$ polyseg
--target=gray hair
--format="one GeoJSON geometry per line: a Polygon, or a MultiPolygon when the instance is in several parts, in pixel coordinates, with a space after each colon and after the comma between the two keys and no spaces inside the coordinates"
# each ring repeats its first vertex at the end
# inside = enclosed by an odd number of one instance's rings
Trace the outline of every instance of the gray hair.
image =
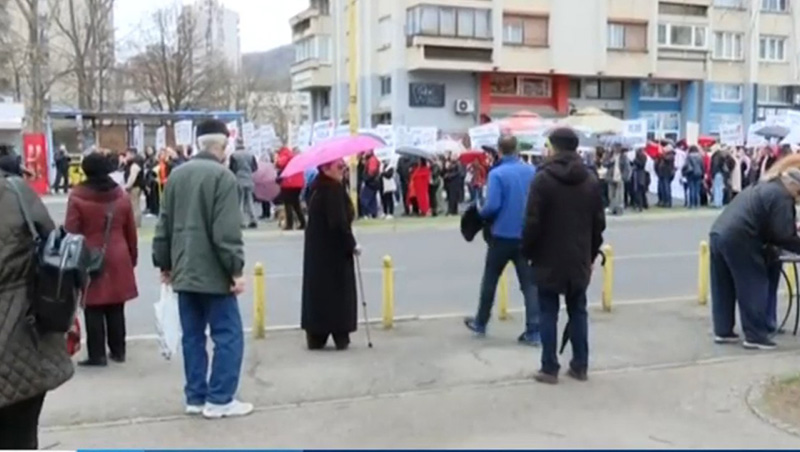
{"type": "Polygon", "coordinates": [[[225,148],[227,144],[227,137],[223,134],[210,134],[208,135],[204,135],[197,138],[198,149],[202,152],[212,152],[214,147],[225,148]]]}

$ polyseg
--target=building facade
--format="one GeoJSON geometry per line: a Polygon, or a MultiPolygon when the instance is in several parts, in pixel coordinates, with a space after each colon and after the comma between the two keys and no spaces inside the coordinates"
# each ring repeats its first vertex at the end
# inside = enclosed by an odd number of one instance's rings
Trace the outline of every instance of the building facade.
{"type": "Polygon", "coordinates": [[[196,0],[191,6],[194,23],[197,43],[199,43],[195,56],[201,61],[211,61],[211,56],[216,57],[222,56],[229,65],[232,70],[238,73],[241,68],[241,54],[239,14],[235,11],[227,8],[221,0],[196,0]]]}
{"type": "Polygon", "coordinates": [[[350,32],[356,33],[360,122],[366,126],[389,122],[411,125],[436,125],[443,131],[462,132],[480,121],[483,115],[496,119],[522,109],[553,117],[568,115],[572,110],[592,105],[623,119],[647,118],[651,138],[683,137],[687,122],[699,122],[702,133],[717,133],[720,124],[739,120],[745,125],[800,104],[800,3],[783,0],[357,0],[357,29],[348,29],[348,0],[310,0],[309,8],[290,19],[297,57],[292,69],[293,89],[310,92],[312,119],[345,119],[348,105],[348,40],[350,32]]]}

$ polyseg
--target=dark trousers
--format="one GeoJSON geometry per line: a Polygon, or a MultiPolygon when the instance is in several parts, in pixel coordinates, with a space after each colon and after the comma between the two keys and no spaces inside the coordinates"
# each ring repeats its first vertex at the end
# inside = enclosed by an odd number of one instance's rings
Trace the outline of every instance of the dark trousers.
{"type": "Polygon", "coordinates": [[[715,335],[720,336],[732,335],[735,325],[735,308],[738,301],[743,333],[749,342],[759,343],[768,339],[769,324],[767,316],[770,285],[768,270],[761,257],[754,256],[751,247],[733,240],[727,241],[713,233],[710,237],[710,268],[713,324],[715,335]]]}
{"type": "Polygon", "coordinates": [[[488,247],[486,257],[483,277],[481,282],[479,306],[475,324],[485,327],[490,319],[496,291],[499,279],[509,262],[514,264],[521,290],[524,296],[526,316],[526,334],[532,334],[538,332],[539,326],[539,304],[537,291],[534,280],[534,270],[522,256],[520,240],[494,237],[488,247]]]}
{"type": "Polygon", "coordinates": [[[158,183],[154,181],[148,184],[145,194],[146,200],[146,209],[148,213],[155,215],[159,215],[160,211],[160,201],[158,183]]]}
{"type": "Polygon", "coordinates": [[[460,200],[460,191],[458,187],[450,186],[447,191],[447,215],[458,215],[458,207],[460,200]]]}
{"type": "Polygon", "coordinates": [[[658,191],[659,205],[663,207],[672,207],[672,195],[671,186],[672,180],[667,178],[662,177],[658,179],[658,191]]]}
{"type": "Polygon", "coordinates": [[[243,360],[244,342],[242,322],[236,295],[217,295],[183,292],[178,292],[179,311],[182,330],[182,346],[186,379],[185,394],[187,404],[197,406],[206,403],[221,405],[230,403],[237,392],[243,360]],[[206,330],[209,330],[214,347],[214,351],[209,373],[209,363],[206,330]]]}
{"type": "Polygon", "coordinates": [[[305,229],[305,219],[300,202],[300,195],[302,190],[298,188],[282,189],[282,194],[286,217],[286,224],[285,229],[291,230],[294,229],[294,217],[297,216],[300,229],[305,229]]]}
{"type": "Polygon", "coordinates": [[[100,361],[106,359],[106,343],[112,356],[118,358],[125,358],[126,352],[126,332],[124,304],[86,307],[84,311],[85,321],[87,351],[89,360],[94,361],[100,361]]]}
{"type": "Polygon", "coordinates": [[[45,392],[43,394],[0,408],[0,450],[33,450],[38,449],[38,428],[39,420],[45,396],[45,392]]]}
{"type": "Polygon", "coordinates": [[[359,198],[362,207],[362,211],[363,215],[371,218],[375,218],[378,216],[377,193],[375,189],[368,186],[365,183],[361,190],[359,198]]]}
{"type": "MultiPolygon", "coordinates": [[[[576,288],[568,290],[565,296],[568,318],[568,332],[572,349],[573,358],[570,364],[571,368],[579,372],[585,372],[588,367],[588,321],[586,288],[576,288]]],[[[541,334],[542,346],[541,371],[553,375],[557,375],[560,369],[558,358],[558,335],[559,293],[539,287],[538,294],[541,311],[541,334]]]]}
{"type": "Polygon", "coordinates": [[[332,336],[334,342],[337,349],[344,349],[348,347],[350,343],[349,333],[322,333],[324,334],[316,333],[306,332],[307,345],[309,350],[321,350],[326,346],[329,336],[332,336]]]}
{"type": "Polygon", "coordinates": [[[688,191],[688,208],[696,208],[700,206],[701,202],[702,180],[697,178],[692,178],[687,181],[688,191]]]}
{"type": "Polygon", "coordinates": [[[260,218],[263,219],[269,219],[271,216],[271,203],[266,201],[262,201],[261,203],[262,209],[262,214],[260,218]]]}
{"type": "Polygon", "coordinates": [[[382,192],[381,202],[384,214],[388,216],[389,215],[394,216],[395,200],[394,198],[395,192],[382,192]]]}
{"type": "Polygon", "coordinates": [[[437,194],[438,190],[438,187],[433,185],[429,185],[429,199],[431,215],[434,216],[438,216],[438,198],[437,194]]]}
{"type": "Polygon", "coordinates": [[[67,193],[69,189],[69,182],[68,175],[66,171],[57,170],[53,187],[53,192],[58,194],[59,189],[63,189],[63,193],[67,193]]]}

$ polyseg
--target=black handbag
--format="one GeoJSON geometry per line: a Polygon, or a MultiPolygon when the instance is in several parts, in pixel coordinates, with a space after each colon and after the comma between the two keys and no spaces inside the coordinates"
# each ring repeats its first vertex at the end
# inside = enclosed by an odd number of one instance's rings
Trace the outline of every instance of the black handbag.
{"type": "Polygon", "coordinates": [[[87,270],[89,276],[93,279],[98,277],[103,270],[104,262],[111,231],[114,215],[114,202],[112,202],[107,204],[106,208],[103,244],[99,250],[90,250],[88,259],[87,270]]]}
{"type": "Polygon", "coordinates": [[[86,285],[89,281],[88,270],[89,255],[84,236],[68,233],[62,226],[52,230],[46,238],[38,232],[18,185],[22,180],[17,178],[7,178],[8,185],[17,197],[19,207],[27,227],[33,239],[34,273],[30,286],[31,313],[37,330],[42,333],[67,333],[71,329],[76,312],[86,285]]]}

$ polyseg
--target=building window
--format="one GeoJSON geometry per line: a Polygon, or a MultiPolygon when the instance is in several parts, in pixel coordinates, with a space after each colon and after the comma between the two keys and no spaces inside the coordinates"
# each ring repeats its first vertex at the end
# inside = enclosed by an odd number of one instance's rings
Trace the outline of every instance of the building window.
{"type": "Polygon", "coordinates": [[[762,11],[769,12],[787,12],[789,0],[761,0],[761,7],[762,11]]]}
{"type": "Polygon", "coordinates": [[[701,5],[696,5],[680,3],[660,2],[658,4],[658,10],[659,14],[683,16],[698,16],[703,17],[707,16],[707,6],[701,5]]]}
{"type": "Polygon", "coordinates": [[[548,46],[549,17],[540,17],[504,15],[503,32],[504,43],[511,44],[533,46],[548,46]]]}
{"type": "Polygon", "coordinates": [[[551,97],[551,80],[546,77],[522,76],[505,75],[501,74],[499,75],[493,75],[491,79],[491,94],[497,96],[529,97],[530,98],[547,98],[551,97]]]}
{"type": "Polygon", "coordinates": [[[785,54],[786,42],[786,38],[782,37],[776,37],[762,36],[759,41],[759,59],[764,62],[782,62],[786,61],[785,54]]]}
{"type": "Polygon", "coordinates": [[[720,60],[743,60],[744,55],[743,50],[743,43],[744,35],[740,33],[726,32],[715,32],[714,37],[714,58],[720,60]]]}
{"type": "Polygon", "coordinates": [[[743,8],[743,0],[714,0],[713,4],[715,7],[726,8],[734,8],[736,9],[743,8]]]}
{"type": "Polygon", "coordinates": [[[391,16],[387,16],[380,19],[378,23],[379,44],[378,49],[385,49],[391,47],[392,37],[391,16]]]}
{"type": "Polygon", "coordinates": [[[669,82],[641,82],[640,98],[646,100],[680,100],[680,87],[679,83],[669,82]]]}
{"type": "Polygon", "coordinates": [[[455,37],[473,39],[492,39],[490,9],[459,8],[439,6],[422,5],[407,9],[406,14],[406,35],[411,36],[421,35],[455,37]]]}
{"type": "Polygon", "coordinates": [[[391,87],[392,81],[391,76],[380,76],[380,95],[383,97],[387,96],[391,94],[391,87]]]}
{"type": "Polygon", "coordinates": [[[680,134],[680,112],[641,112],[641,118],[647,120],[648,128],[648,139],[664,139],[677,140],[680,134]]]}
{"type": "Polygon", "coordinates": [[[662,47],[669,47],[702,50],[706,49],[706,28],[702,26],[663,24],[659,24],[658,31],[658,44],[662,47]]]}
{"type": "Polygon", "coordinates": [[[738,114],[711,114],[709,117],[709,126],[711,134],[718,134],[721,125],[734,123],[741,124],[742,122],[742,116],[738,114]]]}
{"type": "Polygon", "coordinates": [[[787,86],[769,85],[759,85],[757,91],[757,99],[759,104],[790,104],[791,102],[790,90],[787,86]]]}
{"type": "Polygon", "coordinates": [[[581,79],[569,79],[569,98],[576,99],[581,98],[581,79]]]}
{"type": "Polygon", "coordinates": [[[294,43],[295,55],[295,64],[309,60],[318,60],[322,62],[331,62],[331,40],[330,36],[322,35],[316,35],[298,41],[294,43]]]}
{"type": "Polygon", "coordinates": [[[587,99],[601,99],[618,100],[624,98],[623,82],[620,80],[611,80],[587,79],[584,83],[584,94],[587,99]]]}
{"type": "Polygon", "coordinates": [[[617,23],[609,22],[607,30],[607,47],[610,49],[636,51],[647,51],[647,24],[617,23]]]}
{"type": "Polygon", "coordinates": [[[739,84],[723,84],[719,83],[712,86],[711,100],[715,102],[723,102],[738,103],[742,101],[743,95],[743,87],[739,84]]]}

